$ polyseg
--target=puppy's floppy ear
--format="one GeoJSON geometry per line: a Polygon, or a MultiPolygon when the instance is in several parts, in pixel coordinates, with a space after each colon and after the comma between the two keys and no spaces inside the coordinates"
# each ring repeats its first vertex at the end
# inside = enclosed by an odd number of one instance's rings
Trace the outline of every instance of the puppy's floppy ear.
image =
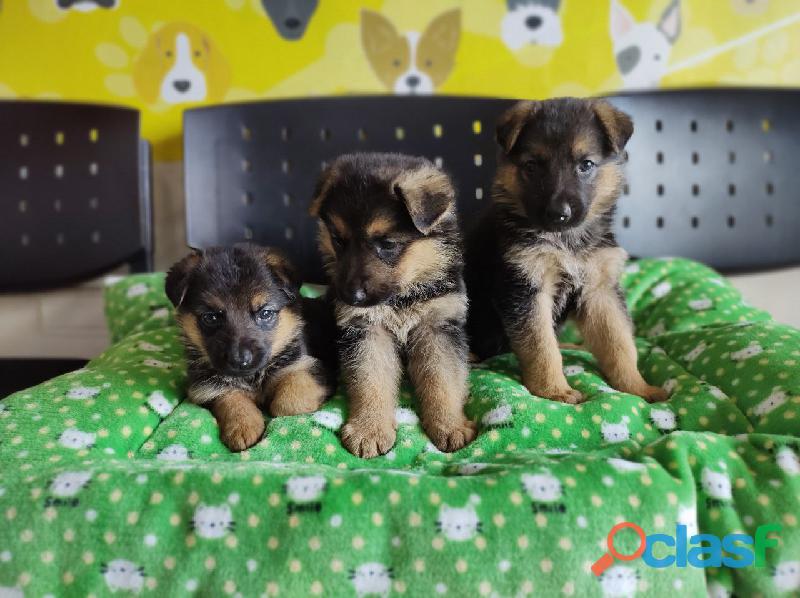
{"type": "Polygon", "coordinates": [[[430,164],[424,164],[418,168],[404,171],[392,181],[392,189],[396,196],[403,201],[415,226],[422,234],[427,235],[449,214],[454,213],[455,203],[455,190],[449,177],[443,172],[430,164]]]}
{"type": "Polygon", "coordinates": [[[502,148],[505,154],[509,154],[513,148],[522,130],[527,123],[539,110],[540,106],[539,102],[531,101],[522,101],[515,104],[500,116],[497,122],[496,131],[496,141],[502,148]]]}
{"type": "Polygon", "coordinates": [[[191,275],[197,266],[202,262],[203,256],[202,250],[193,249],[192,253],[188,255],[173,265],[168,272],[165,281],[165,291],[168,298],[175,307],[180,307],[185,297],[188,288],[191,275]]]}
{"type": "Polygon", "coordinates": [[[161,80],[164,75],[164,66],[162,62],[162,39],[163,33],[160,29],[149,38],[146,45],[134,66],[133,73],[134,85],[142,98],[149,103],[157,102],[160,92],[161,80]]]}
{"type": "Polygon", "coordinates": [[[230,67],[218,48],[206,34],[202,32],[201,37],[201,42],[206,52],[207,77],[209,97],[209,101],[221,101],[224,97],[228,89],[231,76],[230,67]]]}
{"type": "Polygon", "coordinates": [[[318,217],[320,214],[321,207],[327,197],[332,186],[335,180],[338,175],[334,164],[326,167],[319,176],[316,183],[311,203],[309,207],[309,214],[313,217],[318,217]]]}
{"type": "Polygon", "coordinates": [[[606,101],[600,100],[596,100],[592,102],[592,108],[602,127],[605,133],[613,152],[619,154],[625,147],[633,132],[634,128],[632,120],[629,115],[616,108],[606,101]]]}
{"type": "Polygon", "coordinates": [[[262,253],[265,262],[275,277],[282,291],[286,294],[290,301],[294,301],[299,294],[301,283],[299,275],[293,265],[285,255],[279,250],[272,248],[262,248],[262,253]]]}

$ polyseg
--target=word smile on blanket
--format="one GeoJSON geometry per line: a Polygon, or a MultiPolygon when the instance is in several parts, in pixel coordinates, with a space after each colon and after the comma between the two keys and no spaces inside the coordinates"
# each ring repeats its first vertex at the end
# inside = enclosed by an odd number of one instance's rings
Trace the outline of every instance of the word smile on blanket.
{"type": "Polygon", "coordinates": [[[647,535],[639,525],[631,522],[621,522],[613,527],[607,537],[608,551],[592,565],[591,570],[598,577],[613,564],[614,559],[630,561],[641,557],[646,565],[653,568],[664,568],[673,566],[681,568],[688,566],[698,568],[717,567],[740,568],[749,566],[764,567],[766,563],[766,549],[777,547],[779,543],[776,535],[783,529],[780,524],[774,523],[761,525],[756,528],[755,537],[745,534],[729,534],[721,538],[712,534],[695,534],[688,538],[687,525],[677,524],[674,535],[660,533],[647,535]],[[630,554],[620,553],[613,543],[617,533],[625,529],[632,529],[639,538],[638,548],[630,554]]]}

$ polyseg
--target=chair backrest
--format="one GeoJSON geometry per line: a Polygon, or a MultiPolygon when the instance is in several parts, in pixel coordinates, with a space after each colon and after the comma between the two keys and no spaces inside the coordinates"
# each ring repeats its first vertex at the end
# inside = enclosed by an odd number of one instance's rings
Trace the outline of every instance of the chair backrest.
{"type": "Polygon", "coordinates": [[[128,262],[134,272],[150,269],[152,256],[149,146],[139,138],[139,111],[119,107],[53,102],[1,101],[0,109],[3,131],[0,135],[0,187],[3,197],[0,225],[0,291],[12,291],[50,288],[86,279],[128,262]]]}
{"type": "MultiPolygon", "coordinates": [[[[459,209],[466,227],[489,200],[496,155],[494,132],[496,118],[513,100],[457,97],[380,97],[376,96],[267,101],[196,109],[185,112],[184,126],[187,239],[194,248],[246,240],[284,247],[309,281],[323,280],[316,245],[316,225],[306,213],[315,181],[323,165],[340,153],[355,151],[393,151],[428,156],[452,174],[459,189],[459,209]]],[[[637,130],[629,146],[629,184],[619,206],[617,229],[621,244],[635,256],[678,255],[695,258],[723,270],[764,268],[800,261],[800,245],[794,235],[800,223],[800,204],[789,186],[789,145],[800,132],[800,118],[790,116],[790,105],[800,100],[800,92],[759,90],[701,90],[620,95],[608,98],[633,116],[637,130]]]]}

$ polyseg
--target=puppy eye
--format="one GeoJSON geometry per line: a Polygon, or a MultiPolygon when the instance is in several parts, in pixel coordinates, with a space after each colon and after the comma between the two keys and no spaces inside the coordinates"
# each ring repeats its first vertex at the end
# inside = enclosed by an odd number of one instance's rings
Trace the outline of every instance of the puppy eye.
{"type": "Polygon", "coordinates": [[[385,238],[375,240],[374,245],[376,250],[379,255],[388,255],[394,253],[398,250],[400,244],[396,241],[391,239],[385,238]]]}
{"type": "Polygon", "coordinates": [[[395,59],[392,64],[393,64],[394,67],[398,68],[401,66],[401,62],[399,59],[395,59]]]}
{"type": "Polygon", "coordinates": [[[223,318],[223,314],[219,312],[205,312],[200,317],[201,321],[205,326],[209,327],[213,327],[221,324],[223,318]]]}
{"type": "Polygon", "coordinates": [[[275,319],[277,312],[273,310],[266,308],[261,308],[256,315],[257,321],[264,323],[273,321],[275,319]]]}
{"type": "Polygon", "coordinates": [[[535,171],[542,165],[542,161],[538,159],[529,159],[524,162],[522,166],[526,171],[531,172],[535,171]]]}
{"type": "Polygon", "coordinates": [[[597,165],[591,160],[586,159],[579,162],[578,169],[581,173],[588,173],[592,171],[597,165]]]}
{"type": "Polygon", "coordinates": [[[194,52],[194,56],[196,57],[200,57],[201,56],[201,52],[198,50],[194,52]]]}
{"type": "Polygon", "coordinates": [[[167,51],[166,54],[167,57],[170,58],[171,58],[173,54],[172,51],[167,51]]]}

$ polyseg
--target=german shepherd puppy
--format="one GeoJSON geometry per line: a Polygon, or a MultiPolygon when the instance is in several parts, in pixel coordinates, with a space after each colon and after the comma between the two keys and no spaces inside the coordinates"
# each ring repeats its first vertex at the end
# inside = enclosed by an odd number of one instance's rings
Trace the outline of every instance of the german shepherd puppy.
{"type": "Polygon", "coordinates": [[[182,330],[188,363],[188,398],[194,403],[208,407],[218,421],[221,441],[233,451],[241,451],[257,443],[264,432],[265,424],[260,408],[267,405],[272,416],[295,415],[315,411],[333,391],[335,360],[335,325],[331,308],[326,309],[324,300],[301,299],[293,268],[284,256],[275,250],[251,245],[239,245],[229,248],[219,247],[195,251],[171,267],[165,282],[166,293],[176,309],[176,319],[182,330]]]}
{"type": "Polygon", "coordinates": [[[319,217],[319,244],[331,285],[339,334],[340,368],[349,393],[349,417],[342,429],[343,445],[356,456],[370,458],[390,451],[396,439],[395,407],[403,361],[420,400],[422,426],[435,446],[446,452],[458,450],[475,438],[475,425],[464,416],[463,406],[468,395],[468,366],[465,327],[467,300],[464,284],[461,241],[455,207],[455,191],[449,177],[426,159],[396,154],[367,153],[341,156],[321,174],[310,210],[311,214],[319,217]]]}
{"type": "Polygon", "coordinates": [[[612,386],[624,392],[639,395],[651,403],[668,397],[662,389],[647,384],[639,373],[631,321],[618,283],[627,255],[617,244],[611,228],[616,202],[624,183],[625,146],[634,131],[630,117],[604,101],[563,98],[537,102],[527,101],[517,103],[500,117],[495,133],[500,149],[492,193],[492,205],[468,240],[466,278],[471,305],[468,327],[473,352],[482,358],[507,350],[508,344],[519,359],[523,382],[532,394],[571,404],[580,402],[583,396],[569,386],[564,373],[555,329],[569,316],[575,317],[587,348],[594,354],[612,386]]]}

